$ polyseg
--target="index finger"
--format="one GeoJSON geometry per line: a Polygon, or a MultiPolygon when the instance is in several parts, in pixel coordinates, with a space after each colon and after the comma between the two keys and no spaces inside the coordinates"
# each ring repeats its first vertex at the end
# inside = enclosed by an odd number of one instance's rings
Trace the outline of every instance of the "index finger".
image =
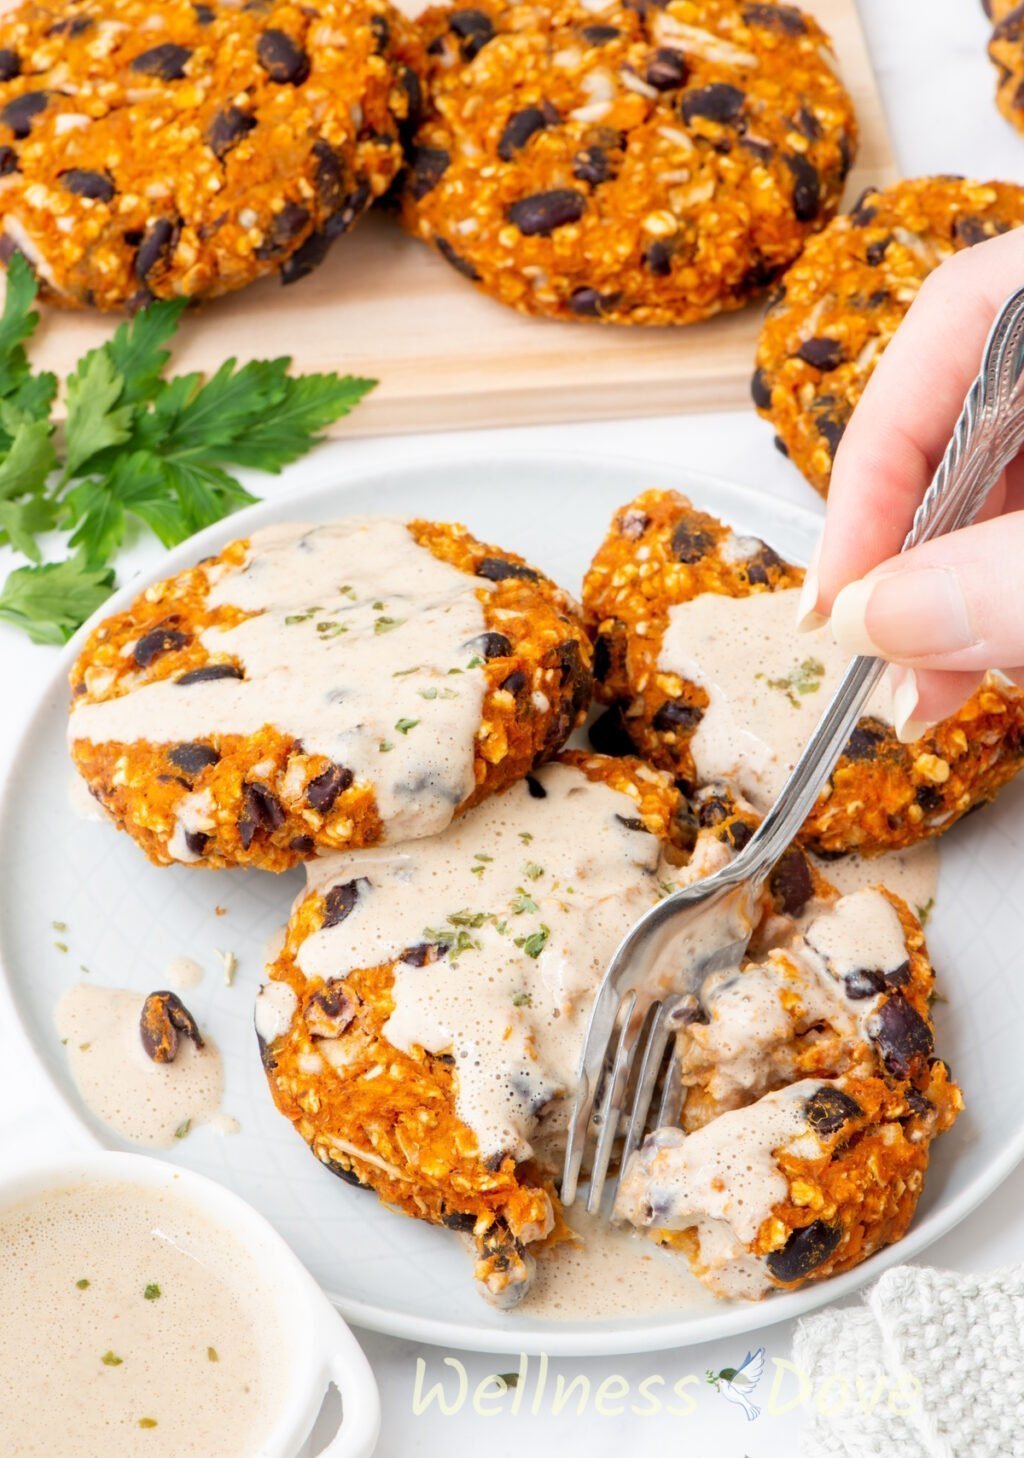
{"type": "Polygon", "coordinates": [[[818,567],[820,608],[828,613],[839,590],[898,552],[945,449],[980,364],[983,348],[994,318],[1007,297],[1024,282],[1024,228],[980,244],[947,260],[928,278],[869,381],[839,446],[830,487],[825,530],[818,567]]]}

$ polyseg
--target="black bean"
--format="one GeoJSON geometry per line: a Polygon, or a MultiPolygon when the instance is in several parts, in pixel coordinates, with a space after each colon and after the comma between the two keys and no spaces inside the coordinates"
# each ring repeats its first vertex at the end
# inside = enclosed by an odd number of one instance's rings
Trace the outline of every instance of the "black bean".
{"type": "Polygon", "coordinates": [[[257,124],[256,118],[233,104],[218,112],[207,131],[207,142],[219,160],[223,160],[228,154],[257,124]]]}
{"type": "Polygon", "coordinates": [[[329,1158],[322,1161],[325,1166],[331,1173],[344,1182],[358,1188],[368,1190],[372,1187],[366,1184],[353,1168],[343,1165],[335,1160],[329,1158]]]}
{"type": "Polygon", "coordinates": [[[586,210],[586,197],[575,189],[561,188],[531,195],[511,205],[508,210],[508,217],[524,236],[548,236],[557,229],[578,221],[586,210]]]}
{"type": "Polygon", "coordinates": [[[307,854],[312,852],[315,847],[315,841],[311,836],[305,835],[300,835],[292,838],[289,844],[289,848],[302,854],[307,854]]]}
{"type": "Polygon", "coordinates": [[[399,86],[407,100],[407,114],[401,128],[404,136],[408,136],[417,126],[422,116],[424,103],[422,83],[417,72],[408,66],[401,65],[397,68],[399,86]]]}
{"type": "MultiPolygon", "coordinates": [[[[692,852],[696,844],[699,830],[699,822],[687,800],[683,798],[680,802],[673,818],[673,842],[687,852],[692,852]]],[[[684,782],[676,780],[677,787],[683,788],[684,782]]]]}
{"type": "Polygon", "coordinates": [[[19,140],[29,136],[34,119],[47,108],[49,97],[47,91],[30,91],[13,98],[0,112],[0,123],[8,127],[19,140]]]}
{"type": "Polygon", "coordinates": [[[735,807],[730,800],[720,795],[712,793],[701,800],[697,808],[697,812],[700,825],[705,828],[712,828],[720,824],[734,814],[735,807]]]}
{"type": "Polygon", "coordinates": [[[922,1094],[916,1088],[911,1087],[906,1090],[906,1102],[911,1116],[918,1117],[925,1116],[934,1111],[935,1106],[932,1101],[922,1094]]]}
{"type": "Polygon", "coordinates": [[[432,964],[437,961],[443,952],[439,953],[437,943],[423,942],[406,948],[397,960],[406,964],[417,967],[421,967],[432,964]]]}
{"type": "Polygon", "coordinates": [[[589,726],[588,735],[591,746],[599,753],[614,757],[620,757],[636,754],[636,749],[626,729],[621,709],[616,706],[605,711],[589,726]]]}
{"type": "Polygon", "coordinates": [[[107,173],[75,168],[59,174],[59,180],[66,189],[77,196],[96,201],[107,202],[111,201],[115,194],[115,185],[112,178],[107,173]]]}
{"type": "Polygon", "coordinates": [[[194,1018],[175,993],[170,991],[158,991],[147,996],[142,1007],[139,1024],[141,1041],[148,1057],[154,1062],[161,1064],[171,1064],[177,1055],[181,1035],[187,1037],[198,1050],[204,1048],[204,1042],[194,1018]]]}
{"type": "Polygon", "coordinates": [[[772,389],[764,370],[759,367],[755,371],[751,381],[751,396],[756,406],[760,409],[769,409],[772,401],[772,389]]]}
{"type": "Polygon", "coordinates": [[[3,144],[0,148],[0,176],[5,176],[17,170],[17,155],[15,151],[12,147],[3,144]]]}
{"type": "Polygon", "coordinates": [[[548,125],[548,118],[539,107],[531,106],[515,113],[510,117],[503,130],[497,145],[498,156],[503,160],[510,161],[516,153],[522,149],[535,134],[546,129],[548,125]]]}
{"type": "Polygon", "coordinates": [[[661,47],[652,52],[647,64],[644,75],[647,84],[659,91],[666,91],[680,88],[687,79],[690,70],[685,57],[680,51],[665,47],[661,47]]]}
{"type": "Polygon", "coordinates": [[[910,982],[911,968],[909,958],[895,968],[885,973],[885,982],[889,988],[900,988],[905,986],[910,982]]]}
{"type": "Polygon", "coordinates": [[[985,219],[974,216],[961,216],[956,219],[953,230],[955,238],[965,247],[971,247],[1008,231],[1008,224],[997,219],[985,219]]]}
{"type": "Polygon", "coordinates": [[[200,831],[187,831],[184,836],[186,847],[191,854],[197,857],[203,856],[210,841],[210,836],[200,831]]]}
{"type": "Polygon", "coordinates": [[[434,240],[435,245],[442,256],[455,270],[465,277],[473,281],[479,281],[480,276],[475,266],[469,261],[459,255],[453,246],[444,237],[436,236],[434,240]]]}
{"type": "Polygon", "coordinates": [[[584,663],[579,642],[572,638],[557,645],[555,651],[559,666],[561,687],[571,686],[569,713],[574,725],[576,720],[589,703],[593,686],[590,671],[584,663]]]}
{"type": "Polygon", "coordinates": [[[190,775],[198,775],[206,768],[219,762],[221,756],[211,745],[200,742],[186,742],[174,746],[166,752],[168,760],[178,768],[190,775]]]}
{"type": "Polygon", "coordinates": [[[703,528],[695,527],[684,518],[676,527],[672,536],[671,549],[676,560],[682,563],[691,565],[698,562],[714,549],[714,540],[712,535],[703,528]]]}
{"type": "Polygon", "coordinates": [[[296,202],[287,201],[279,212],[273,215],[269,226],[260,245],[255,250],[256,257],[263,260],[271,259],[289,249],[310,222],[310,214],[307,208],[296,202]]]}
{"type": "Polygon", "coordinates": [[[180,227],[177,223],[165,218],[160,218],[151,223],[146,229],[135,256],[134,269],[136,276],[144,283],[150,272],[172,252],[177,243],[180,227]]]}
{"type": "Polygon", "coordinates": [[[213,8],[209,5],[201,3],[193,4],[193,9],[197,23],[203,27],[212,23],[216,17],[213,8]]]}
{"type": "Polygon", "coordinates": [[[831,416],[823,416],[816,421],[818,429],[825,440],[831,458],[834,459],[848,422],[831,416]]]}
{"type": "Polygon", "coordinates": [[[91,17],[83,16],[65,18],[55,23],[47,32],[47,36],[62,35],[73,39],[91,30],[95,23],[91,17]]]}
{"type": "Polygon", "coordinates": [[[500,689],[517,697],[527,686],[528,681],[525,673],[517,669],[505,678],[499,686],[500,689]]]}
{"type": "Polygon", "coordinates": [[[744,7],[743,16],[748,24],[776,30],[791,35],[800,35],[806,33],[806,23],[804,17],[799,10],[793,7],[759,3],[752,3],[744,7]]]}
{"type": "Polygon", "coordinates": [[[744,566],[748,581],[754,585],[767,586],[771,583],[772,573],[784,569],[785,564],[775,551],[767,544],[761,543],[756,553],[745,561],[744,566]]]}
{"type": "Polygon", "coordinates": [[[575,289],[567,301],[569,310],[578,317],[603,317],[618,303],[620,295],[616,293],[603,294],[593,288],[583,287],[575,289]]]}
{"type": "Polygon", "coordinates": [[[370,186],[364,181],[345,196],[337,209],[325,224],[323,231],[328,240],[332,240],[348,231],[365,209],[370,200],[370,186]]]}
{"type": "Polygon", "coordinates": [[[848,973],[844,978],[844,985],[847,996],[853,1000],[862,1000],[874,997],[886,990],[885,976],[878,970],[864,968],[848,973]]]}
{"type": "Polygon", "coordinates": [[[523,564],[513,562],[503,558],[486,557],[476,566],[475,575],[497,583],[509,579],[520,579],[536,582],[541,578],[537,571],[523,564]]]}
{"type": "Polygon", "coordinates": [[[370,26],[375,42],[375,47],[377,54],[385,54],[389,48],[391,37],[390,25],[385,15],[379,14],[371,16],[370,26]]]}
{"type": "Polygon", "coordinates": [[[488,631],[469,641],[464,647],[482,656],[487,660],[510,656],[512,652],[512,643],[504,634],[492,631],[488,631]]]}
{"type": "Polygon", "coordinates": [[[754,828],[745,821],[734,820],[724,828],[723,836],[737,852],[741,850],[748,844],[754,833],[754,828]]]}
{"type": "Polygon", "coordinates": [[[636,817],[627,817],[620,814],[616,813],[614,818],[623,825],[624,828],[631,831],[639,831],[646,832],[647,828],[645,823],[642,818],[636,817]]]}
{"type": "Polygon", "coordinates": [[[159,657],[166,653],[183,647],[191,641],[191,635],[176,629],[159,627],[149,631],[136,642],[133,652],[133,659],[140,668],[146,668],[159,657]]]}
{"type": "Polygon", "coordinates": [[[324,898],[325,902],[323,928],[330,928],[339,924],[349,916],[356,905],[360,892],[360,882],[366,878],[358,878],[337,885],[329,889],[324,898]]]}
{"type": "Polygon", "coordinates": [[[310,234],[299,247],[281,266],[280,275],[282,283],[286,285],[297,282],[311,273],[325,260],[334,240],[325,231],[317,231],[310,234]]]}
{"type": "Polygon", "coordinates": [[[349,1027],[355,1016],[356,1006],[339,981],[332,979],[326,983],[325,987],[311,997],[305,1009],[304,1019],[313,1037],[337,1038],[349,1027]]]}
{"type": "Polygon", "coordinates": [[[0,52],[0,82],[7,82],[17,77],[21,71],[21,60],[17,53],[11,49],[3,48],[0,52]]]}
{"type": "Polygon", "coordinates": [[[159,783],[168,784],[174,783],[189,792],[193,787],[192,783],[187,779],[180,775],[164,774],[158,774],[156,778],[159,783]]]}
{"type": "Polygon", "coordinates": [[[348,178],[344,161],[331,145],[324,138],[318,138],[311,149],[316,160],[315,181],[318,200],[326,213],[333,214],[343,206],[348,189],[348,178]]]}
{"type": "Polygon", "coordinates": [[[259,62],[271,81],[277,84],[301,85],[310,75],[310,60],[307,54],[287,33],[275,28],[270,28],[260,36],[257,46],[257,54],[259,62]]]}
{"type": "Polygon", "coordinates": [[[463,9],[452,12],[449,21],[449,27],[459,38],[462,55],[467,60],[472,60],[495,35],[493,23],[485,13],[474,9],[463,9]]]}
{"type": "Polygon", "coordinates": [[[353,770],[333,763],[328,769],[311,781],[307,788],[306,795],[307,803],[318,812],[325,813],[331,810],[339,795],[352,785],[354,779],[353,770]]]}
{"type": "Polygon", "coordinates": [[[614,174],[614,167],[606,151],[597,145],[584,148],[576,154],[573,160],[573,174],[577,179],[596,186],[611,179],[614,174]]]}
{"type": "Polygon", "coordinates": [[[805,1118],[819,1135],[827,1137],[837,1132],[847,1123],[863,1114],[863,1109],[852,1097],[839,1088],[829,1085],[823,1085],[814,1092],[804,1105],[805,1118]]]}
{"type": "Polygon", "coordinates": [[[943,804],[942,793],[933,785],[923,785],[916,788],[915,793],[915,803],[927,814],[940,808],[943,804]]]}
{"type": "Polygon", "coordinates": [[[878,1046],[887,1069],[897,1077],[909,1077],[916,1059],[929,1057],[933,1050],[933,1038],[930,1026],[899,991],[885,1001],[871,1020],[869,1031],[878,1046]]]}
{"type": "Polygon", "coordinates": [[[180,686],[189,686],[195,684],[216,681],[223,679],[244,679],[243,669],[231,664],[209,664],[202,667],[189,671],[179,677],[174,681],[180,686]]]}
{"type": "Polygon", "coordinates": [[[148,75],[167,81],[183,79],[185,75],[185,69],[192,53],[189,48],[173,43],[164,43],[147,50],[136,56],[130,64],[130,70],[137,73],[148,75]]]}
{"type": "Polygon", "coordinates": [[[441,1216],[441,1223],[447,1228],[464,1233],[470,1233],[474,1230],[477,1220],[477,1216],[470,1212],[444,1211],[441,1216]]]}
{"type": "Polygon", "coordinates": [[[777,1280],[788,1283],[800,1280],[825,1263],[833,1254],[841,1241],[843,1232],[841,1227],[828,1225],[823,1220],[816,1220],[809,1225],[794,1231],[783,1248],[768,1255],[767,1260],[768,1269],[777,1280]]]}
{"type": "Polygon", "coordinates": [[[782,455],[787,458],[789,457],[789,450],[788,446],[781,436],[776,435],[773,440],[774,448],[782,455]]]}
{"type": "Polygon", "coordinates": [[[667,733],[672,732],[688,734],[695,730],[704,715],[704,709],[681,700],[668,700],[660,706],[652,721],[652,727],[659,732],[667,733]]]}
{"type": "Polygon", "coordinates": [[[803,343],[797,353],[799,358],[813,367],[825,372],[836,369],[844,360],[844,345],[839,341],[823,336],[809,339],[803,343]]]}
{"type": "Polygon", "coordinates": [[[239,838],[243,849],[249,850],[258,828],[270,833],[280,828],[286,818],[285,812],[279,800],[268,787],[258,782],[251,782],[244,785],[242,798],[243,814],[238,823],[239,838]]]}
{"type": "Polygon", "coordinates": [[[748,137],[741,137],[740,143],[741,148],[762,163],[770,162],[775,152],[774,147],[769,143],[748,137]]]}
{"type": "Polygon", "coordinates": [[[872,242],[865,250],[865,259],[869,266],[878,267],[884,259],[885,255],[892,240],[891,236],[872,242]]]}
{"type": "Polygon", "coordinates": [[[657,277],[666,277],[671,274],[672,264],[672,250],[663,242],[658,240],[651,243],[645,250],[643,257],[645,265],[651,273],[657,277]]]}
{"type": "Polygon", "coordinates": [[[543,799],[547,797],[547,792],[541,781],[531,774],[526,775],[526,784],[530,797],[536,799],[543,799]]]}
{"type": "Polygon", "coordinates": [[[611,651],[608,636],[604,634],[598,634],[594,645],[593,666],[594,678],[599,682],[603,682],[607,677],[612,665],[611,651]]]}
{"type": "Polygon", "coordinates": [[[722,123],[726,123],[735,119],[742,109],[745,99],[745,92],[727,83],[713,83],[705,86],[694,88],[684,94],[680,103],[680,109],[683,120],[689,124],[699,117],[722,123]]]}
{"type": "Polygon", "coordinates": [[[810,867],[802,851],[797,846],[790,846],[780,859],[770,878],[770,889],[781,910],[791,916],[799,916],[814,893],[813,881],[810,867]]]}
{"type": "Polygon", "coordinates": [[[622,32],[618,27],[606,24],[591,24],[583,27],[581,33],[589,45],[601,47],[618,38],[622,32]]]}
{"type": "Polygon", "coordinates": [[[413,153],[410,165],[409,190],[413,198],[417,200],[422,199],[438,184],[450,165],[450,153],[443,148],[429,147],[417,147],[413,153]]]}
{"type": "Polygon", "coordinates": [[[793,198],[793,206],[795,215],[798,221],[807,222],[817,218],[821,207],[821,181],[817,169],[802,153],[790,153],[785,155],[784,159],[794,177],[793,198]]]}
{"type": "Polygon", "coordinates": [[[877,208],[871,205],[867,199],[877,195],[877,189],[870,187],[864,190],[854,204],[849,215],[855,226],[865,227],[877,216],[877,208]]]}
{"type": "Polygon", "coordinates": [[[795,117],[797,130],[811,141],[819,140],[822,134],[822,127],[814,113],[807,106],[801,106],[795,117]]]}

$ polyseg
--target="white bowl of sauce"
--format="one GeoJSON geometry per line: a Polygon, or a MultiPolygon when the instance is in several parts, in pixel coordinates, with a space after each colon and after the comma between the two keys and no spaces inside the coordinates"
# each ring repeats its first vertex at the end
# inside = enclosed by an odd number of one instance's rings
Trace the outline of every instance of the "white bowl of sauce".
{"type": "Polygon", "coordinates": [[[341,1429],[320,1458],[368,1458],[376,1443],[381,1412],[374,1377],[353,1335],[290,1249],[263,1218],[231,1192],[198,1175],[134,1153],[90,1153],[34,1165],[0,1184],[0,1427],[3,1451],[21,1458],[275,1458],[299,1458],[330,1383],[338,1387],[345,1411],[341,1429]]]}

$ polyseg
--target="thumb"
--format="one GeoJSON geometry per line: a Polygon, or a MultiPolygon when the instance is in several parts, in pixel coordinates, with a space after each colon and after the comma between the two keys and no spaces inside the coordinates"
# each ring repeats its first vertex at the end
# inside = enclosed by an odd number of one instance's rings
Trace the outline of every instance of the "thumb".
{"type": "Polygon", "coordinates": [[[1024,512],[1017,512],[974,525],[885,561],[868,575],[844,587],[833,604],[832,629],[837,642],[848,652],[874,655],[911,668],[975,673],[991,668],[1013,669],[1024,663],[1024,512]]]}

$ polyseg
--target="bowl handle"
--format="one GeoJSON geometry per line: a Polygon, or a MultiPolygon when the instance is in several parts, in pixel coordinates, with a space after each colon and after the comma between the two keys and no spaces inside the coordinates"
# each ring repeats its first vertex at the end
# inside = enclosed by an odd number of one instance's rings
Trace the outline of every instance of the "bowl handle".
{"type": "Polygon", "coordinates": [[[339,1390],[343,1408],[342,1423],[336,1435],[316,1458],[369,1458],[376,1446],[380,1428],[381,1412],[378,1388],[371,1368],[359,1344],[340,1316],[332,1312],[333,1317],[328,1334],[329,1352],[326,1376],[339,1390]]]}

